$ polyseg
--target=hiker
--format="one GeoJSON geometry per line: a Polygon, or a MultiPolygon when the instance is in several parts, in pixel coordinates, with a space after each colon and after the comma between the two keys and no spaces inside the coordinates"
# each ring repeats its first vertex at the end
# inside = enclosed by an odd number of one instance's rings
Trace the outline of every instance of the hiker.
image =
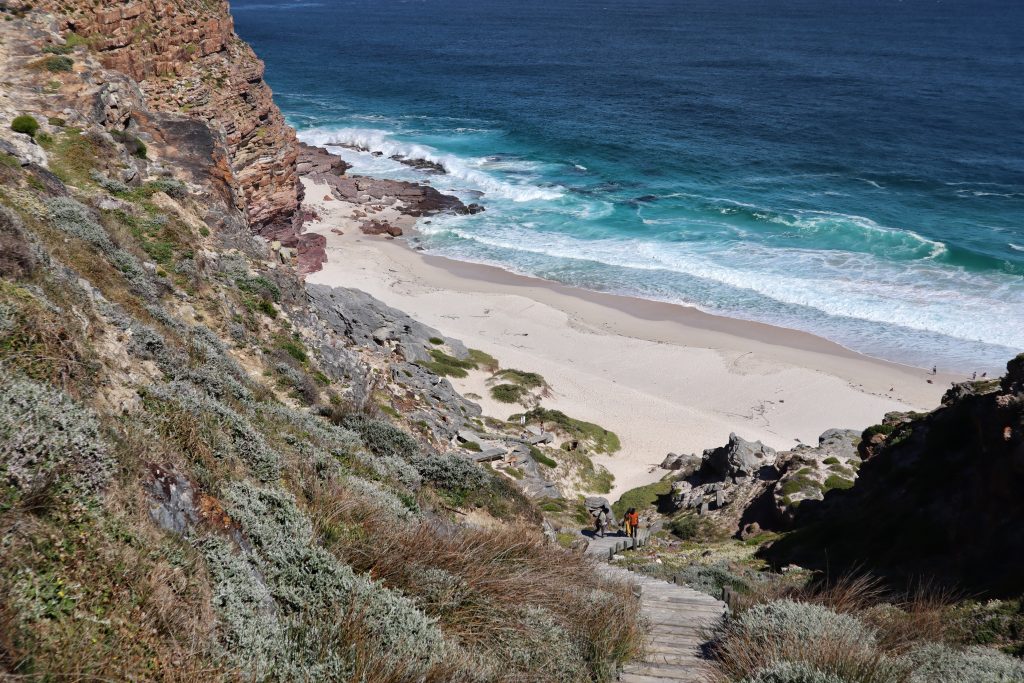
{"type": "Polygon", "coordinates": [[[610,510],[607,506],[603,506],[599,511],[596,517],[596,532],[602,539],[605,535],[608,523],[610,510]]]}
{"type": "Polygon", "coordinates": [[[631,514],[634,510],[634,508],[629,508],[624,515],[621,524],[622,524],[621,533],[626,536],[630,536],[630,524],[631,514]]]}
{"type": "Polygon", "coordinates": [[[631,508],[627,511],[626,516],[628,525],[627,532],[628,535],[635,540],[638,536],[639,514],[635,508],[631,508]]]}
{"type": "Polygon", "coordinates": [[[977,378],[977,373],[976,371],[972,373],[972,380],[976,380],[977,378]]]}
{"type": "Polygon", "coordinates": [[[931,375],[937,375],[937,366],[933,366],[931,375]]]}

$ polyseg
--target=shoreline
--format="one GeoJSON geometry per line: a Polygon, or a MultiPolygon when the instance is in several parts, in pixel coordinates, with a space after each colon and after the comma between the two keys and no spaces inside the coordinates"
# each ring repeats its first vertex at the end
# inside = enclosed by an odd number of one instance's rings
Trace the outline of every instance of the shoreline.
{"type": "MultiPolygon", "coordinates": [[[[544,405],[617,432],[624,446],[617,454],[593,458],[616,475],[610,499],[629,489],[658,479],[665,472],[656,467],[669,451],[697,453],[723,444],[731,431],[778,449],[790,449],[799,442],[815,443],[819,433],[833,427],[863,429],[893,410],[931,410],[951,382],[966,379],[869,357],[809,333],[706,313],[692,307],[579,289],[497,268],[419,252],[405,241],[361,234],[357,217],[366,206],[329,197],[330,188],[304,177],[307,204],[321,218],[309,224],[306,231],[326,236],[328,258],[322,271],[307,276],[309,282],[360,289],[467,344],[493,354],[503,366],[541,373],[553,388],[544,405]]],[[[481,372],[464,379],[449,378],[459,392],[480,394],[484,414],[503,419],[520,408],[495,402],[487,395],[481,372]]],[[[417,219],[385,206],[375,216],[411,231],[417,219]]]]}

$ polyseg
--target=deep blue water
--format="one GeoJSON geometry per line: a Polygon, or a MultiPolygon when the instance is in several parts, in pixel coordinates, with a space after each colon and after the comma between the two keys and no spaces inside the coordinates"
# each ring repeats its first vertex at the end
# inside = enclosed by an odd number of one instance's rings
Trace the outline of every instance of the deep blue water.
{"type": "Polygon", "coordinates": [[[349,143],[385,152],[383,158],[343,149],[356,172],[422,180],[486,205],[488,211],[472,217],[442,217],[422,226],[428,251],[586,287],[690,304],[709,311],[811,331],[869,354],[919,365],[964,370],[996,369],[1024,346],[1024,2],[741,0],[325,0],[321,1],[237,0],[232,4],[238,31],[263,57],[277,101],[302,138],[319,144],[349,143]],[[449,175],[429,176],[387,159],[397,153],[434,159],[446,165],[449,175]]]}

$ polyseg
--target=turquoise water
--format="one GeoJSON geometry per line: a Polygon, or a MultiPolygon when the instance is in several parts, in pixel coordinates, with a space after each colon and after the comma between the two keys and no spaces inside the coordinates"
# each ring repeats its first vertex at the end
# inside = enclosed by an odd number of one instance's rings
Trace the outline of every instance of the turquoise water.
{"type": "Polygon", "coordinates": [[[867,354],[926,367],[966,371],[996,370],[1024,346],[1024,7],[1018,2],[962,3],[696,0],[635,2],[470,2],[466,0],[275,2],[233,2],[237,28],[267,63],[267,77],[287,118],[309,143],[359,145],[384,156],[336,148],[359,173],[421,181],[487,207],[482,215],[437,217],[421,225],[427,251],[592,289],[692,305],[706,311],[810,331],[867,354]],[[431,176],[388,159],[393,153],[439,161],[449,173],[431,176]]]}

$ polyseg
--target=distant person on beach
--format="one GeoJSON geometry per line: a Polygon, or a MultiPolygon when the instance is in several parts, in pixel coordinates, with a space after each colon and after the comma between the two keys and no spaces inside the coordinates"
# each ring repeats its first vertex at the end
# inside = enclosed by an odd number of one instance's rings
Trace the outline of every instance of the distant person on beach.
{"type": "Polygon", "coordinates": [[[977,378],[977,373],[976,371],[972,373],[972,380],[976,380],[977,378]]]}
{"type": "Polygon", "coordinates": [[[932,371],[932,375],[937,375],[937,366],[933,366],[932,371]]]}

